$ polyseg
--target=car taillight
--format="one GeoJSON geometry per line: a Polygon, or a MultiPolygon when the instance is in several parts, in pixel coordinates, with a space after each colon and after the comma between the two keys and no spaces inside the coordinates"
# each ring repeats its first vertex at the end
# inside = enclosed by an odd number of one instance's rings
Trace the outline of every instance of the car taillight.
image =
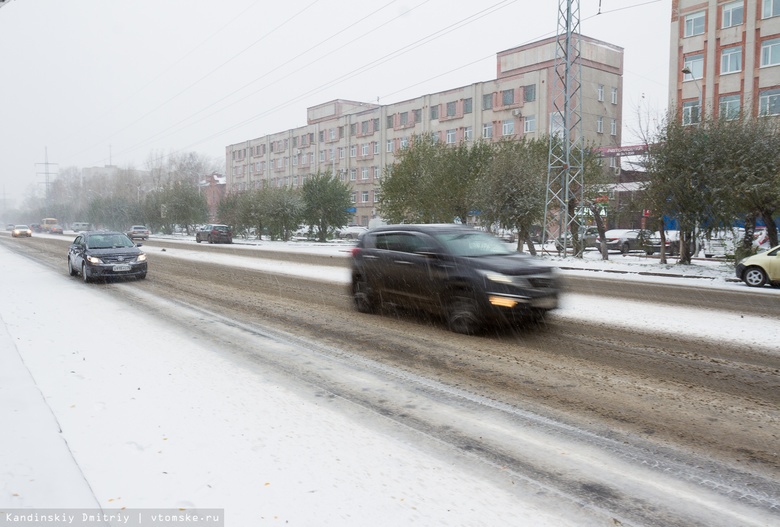
{"type": "Polygon", "coordinates": [[[352,257],[356,257],[360,254],[361,250],[359,247],[353,247],[351,250],[351,255],[352,257]]]}

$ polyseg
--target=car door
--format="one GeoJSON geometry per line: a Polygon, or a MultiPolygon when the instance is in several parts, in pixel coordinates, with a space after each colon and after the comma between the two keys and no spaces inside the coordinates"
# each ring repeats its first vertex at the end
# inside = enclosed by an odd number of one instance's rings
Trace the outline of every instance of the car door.
{"type": "Polygon", "coordinates": [[[73,269],[80,269],[84,258],[85,244],[85,237],[79,234],[69,248],[69,257],[71,261],[73,269]]]}
{"type": "Polygon", "coordinates": [[[780,280],[780,248],[776,248],[768,253],[767,261],[766,266],[766,270],[769,277],[769,280],[775,282],[780,280]]]}

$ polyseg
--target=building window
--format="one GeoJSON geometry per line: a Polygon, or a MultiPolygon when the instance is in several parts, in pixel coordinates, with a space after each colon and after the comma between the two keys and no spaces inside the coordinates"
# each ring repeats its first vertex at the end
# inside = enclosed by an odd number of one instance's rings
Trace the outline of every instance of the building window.
{"type": "Polygon", "coordinates": [[[689,37],[701,34],[703,34],[705,29],[705,11],[701,11],[689,15],[685,17],[684,28],[684,37],[689,37]]]}
{"type": "Polygon", "coordinates": [[[339,147],[339,159],[344,159],[345,157],[345,147],[339,147]]]}
{"type": "Polygon", "coordinates": [[[350,150],[350,157],[352,158],[356,157],[357,153],[357,146],[355,145],[351,145],[350,150]]]}
{"type": "Polygon", "coordinates": [[[408,138],[406,137],[402,137],[400,142],[400,146],[402,149],[407,147],[408,145],[408,138]]]}
{"type": "Polygon", "coordinates": [[[431,120],[437,120],[439,117],[439,107],[438,105],[432,105],[430,109],[431,120]]]}
{"type": "Polygon", "coordinates": [[[511,90],[506,90],[502,91],[502,104],[505,106],[509,105],[514,104],[514,90],[509,89],[511,90]]]}
{"type": "Polygon", "coordinates": [[[361,180],[368,180],[368,177],[369,171],[367,167],[363,167],[361,170],[361,180]]]}
{"type": "Polygon", "coordinates": [[[456,139],[456,130],[454,129],[448,129],[446,132],[446,143],[449,144],[454,144],[456,139]]]}
{"type": "Polygon", "coordinates": [[[509,136],[514,135],[515,131],[514,123],[514,119],[508,119],[503,121],[502,126],[502,136],[509,136]]]}
{"type": "Polygon", "coordinates": [[[332,129],[329,129],[329,139],[332,141],[336,139],[336,131],[338,131],[334,128],[330,128],[332,129]]]}
{"type": "Polygon", "coordinates": [[[699,123],[700,119],[700,107],[698,101],[694,101],[690,102],[683,102],[682,109],[682,125],[690,125],[699,123]]]}
{"type": "Polygon", "coordinates": [[[352,123],[351,125],[350,123],[350,135],[352,136],[356,135],[357,131],[357,125],[356,123],[352,123]]]}
{"type": "Polygon", "coordinates": [[[531,102],[535,101],[536,95],[536,85],[526,85],[523,90],[524,98],[524,102],[531,102]]]}
{"type": "Polygon", "coordinates": [[[456,114],[456,102],[452,101],[454,102],[448,102],[446,105],[446,113],[447,117],[454,117],[456,114]]]}
{"type": "Polygon", "coordinates": [[[392,139],[388,139],[386,143],[386,152],[391,153],[394,151],[394,142],[392,139]]]}
{"type": "Polygon", "coordinates": [[[379,150],[379,142],[377,141],[376,140],[373,144],[373,153],[374,155],[378,155],[380,153],[379,150]]]}
{"type": "Polygon", "coordinates": [[[536,120],[534,115],[524,117],[524,133],[532,133],[536,131],[536,120]]]}
{"type": "Polygon", "coordinates": [[[350,201],[352,203],[356,203],[356,197],[357,193],[356,192],[352,192],[351,194],[350,201]]]}
{"type": "Polygon", "coordinates": [[[597,118],[596,129],[597,133],[603,133],[603,116],[598,116],[597,118]]]}
{"type": "Polygon", "coordinates": [[[369,143],[365,143],[361,145],[361,156],[364,157],[369,155],[369,143]]]}
{"type": "Polygon", "coordinates": [[[320,150],[319,153],[319,160],[320,162],[324,162],[325,160],[325,152],[324,150],[320,150]]]}
{"type": "Polygon", "coordinates": [[[719,115],[726,120],[733,120],[739,117],[740,111],[740,95],[720,96],[719,105],[719,115]]]}
{"type": "Polygon", "coordinates": [[[394,126],[394,115],[388,115],[386,119],[386,128],[388,129],[392,129],[394,126]]]}
{"type": "Polygon", "coordinates": [[[759,115],[763,116],[776,115],[780,115],[780,89],[762,91],[759,96],[759,115]]]}
{"type": "Polygon", "coordinates": [[[611,119],[610,127],[611,125],[610,133],[612,136],[616,136],[617,134],[617,120],[615,119],[611,119]]]}
{"type": "Polygon", "coordinates": [[[780,0],[763,0],[763,11],[762,18],[768,18],[776,16],[780,16],[780,0]]]}
{"type": "Polygon", "coordinates": [[[600,101],[604,101],[604,85],[599,84],[597,90],[597,100],[600,101]]]}
{"type": "Polygon", "coordinates": [[[743,24],[743,13],[744,15],[743,6],[743,0],[732,2],[724,5],[722,13],[722,28],[726,28],[743,24]]]}
{"type": "Polygon", "coordinates": [[[379,131],[379,118],[375,118],[374,120],[373,118],[373,128],[372,132],[375,133],[378,131],[379,131]]]}
{"type": "Polygon", "coordinates": [[[379,179],[380,177],[380,169],[378,166],[374,166],[373,169],[373,175],[374,179],[379,179]]]}
{"type": "Polygon", "coordinates": [[[408,112],[404,112],[400,114],[400,122],[401,126],[406,126],[408,123],[408,112]]]}
{"type": "Polygon", "coordinates": [[[368,203],[369,201],[369,191],[362,191],[362,202],[364,203],[368,203]]]}
{"type": "Polygon", "coordinates": [[[489,110],[493,108],[493,95],[491,92],[490,94],[486,94],[482,96],[482,102],[483,110],[489,110]]]}
{"type": "Polygon", "coordinates": [[[324,142],[324,130],[320,131],[319,130],[318,136],[319,142],[324,142]]]}
{"type": "Polygon", "coordinates": [[[550,134],[555,135],[562,134],[564,130],[564,120],[563,115],[559,112],[554,112],[550,114],[550,134]]]}
{"type": "Polygon", "coordinates": [[[421,112],[423,112],[419,109],[414,109],[413,112],[414,123],[418,123],[421,122],[421,112]]]}
{"type": "Polygon", "coordinates": [[[473,128],[471,126],[464,128],[464,141],[468,141],[472,140],[473,136],[473,128]]]}
{"type": "Polygon", "coordinates": [[[487,124],[483,124],[482,135],[482,137],[488,139],[492,138],[493,133],[493,128],[492,123],[485,123],[487,124]]]}
{"type": "Polygon", "coordinates": [[[463,110],[464,114],[467,114],[472,113],[472,107],[473,103],[472,102],[472,98],[467,98],[463,100],[463,110]]]}
{"type": "Polygon", "coordinates": [[[350,169],[350,181],[355,181],[356,179],[356,169],[350,169]]]}
{"type": "Polygon", "coordinates": [[[684,58],[684,69],[686,68],[692,73],[685,73],[683,79],[685,81],[703,78],[704,56],[700,54],[701,55],[694,55],[684,58]]]}
{"type": "MultiPolygon", "coordinates": [[[[767,40],[762,43],[761,52],[761,67],[772,66],[780,64],[780,38],[777,39],[767,40]]],[[[776,1],[780,2],[780,0],[776,1]]]]}
{"type": "Polygon", "coordinates": [[[741,71],[742,53],[741,47],[734,47],[732,48],[727,48],[722,50],[721,65],[721,74],[733,73],[741,71]]]}
{"type": "Polygon", "coordinates": [[[618,89],[614,87],[611,90],[611,103],[614,104],[618,104],[618,89]]]}
{"type": "Polygon", "coordinates": [[[369,121],[364,121],[362,122],[361,123],[361,134],[363,135],[367,135],[369,131],[369,121]]]}

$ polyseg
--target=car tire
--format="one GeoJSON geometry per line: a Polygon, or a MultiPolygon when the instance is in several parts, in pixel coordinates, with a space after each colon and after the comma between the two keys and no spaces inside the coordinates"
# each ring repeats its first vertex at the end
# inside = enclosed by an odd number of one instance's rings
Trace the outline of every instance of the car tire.
{"type": "Polygon", "coordinates": [[[353,235],[351,234],[346,234],[344,237],[345,240],[350,240],[350,242],[353,238],[353,235]]]}
{"type": "Polygon", "coordinates": [[[756,266],[752,266],[747,268],[744,272],[742,278],[745,283],[751,287],[763,287],[767,282],[767,275],[765,271],[761,268],[756,266]]]}
{"type": "Polygon", "coordinates": [[[68,271],[70,276],[76,276],[79,272],[75,269],[73,267],[72,261],[70,257],[68,257],[68,271]]]}
{"type": "Polygon", "coordinates": [[[467,335],[473,335],[477,333],[481,326],[477,310],[476,304],[472,298],[458,295],[450,298],[447,307],[446,318],[447,324],[450,330],[456,333],[467,335]]]}
{"type": "Polygon", "coordinates": [[[209,235],[207,239],[207,241],[209,244],[213,244],[213,241],[211,236],[209,235]]]}
{"type": "Polygon", "coordinates": [[[200,237],[196,234],[196,243],[200,243],[201,241],[200,237]]]}
{"type": "Polygon", "coordinates": [[[82,279],[84,283],[89,283],[91,280],[89,276],[88,275],[86,265],[85,263],[82,263],[81,270],[82,279]]]}
{"type": "Polygon", "coordinates": [[[621,253],[624,254],[628,254],[630,250],[630,246],[628,242],[624,242],[621,247],[621,253]]]}
{"type": "Polygon", "coordinates": [[[146,277],[146,273],[141,273],[143,274],[138,275],[137,279],[140,280],[144,280],[146,277]]]}
{"type": "Polygon", "coordinates": [[[365,278],[361,277],[353,278],[352,293],[354,306],[357,311],[362,313],[371,314],[375,313],[377,309],[377,304],[370,286],[365,278]]]}

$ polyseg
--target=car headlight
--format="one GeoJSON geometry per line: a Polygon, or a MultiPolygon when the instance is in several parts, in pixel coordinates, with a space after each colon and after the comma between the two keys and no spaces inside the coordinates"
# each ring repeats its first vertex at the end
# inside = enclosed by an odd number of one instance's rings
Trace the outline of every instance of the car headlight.
{"type": "Polygon", "coordinates": [[[88,256],[87,259],[90,263],[95,264],[102,264],[103,262],[100,258],[93,256],[88,256]]]}
{"type": "Polygon", "coordinates": [[[486,279],[494,282],[501,283],[513,283],[513,277],[502,274],[497,272],[491,271],[479,271],[486,279]]]}
{"type": "Polygon", "coordinates": [[[142,253],[138,255],[137,260],[138,262],[142,262],[147,260],[147,255],[144,253],[142,253]]]}

